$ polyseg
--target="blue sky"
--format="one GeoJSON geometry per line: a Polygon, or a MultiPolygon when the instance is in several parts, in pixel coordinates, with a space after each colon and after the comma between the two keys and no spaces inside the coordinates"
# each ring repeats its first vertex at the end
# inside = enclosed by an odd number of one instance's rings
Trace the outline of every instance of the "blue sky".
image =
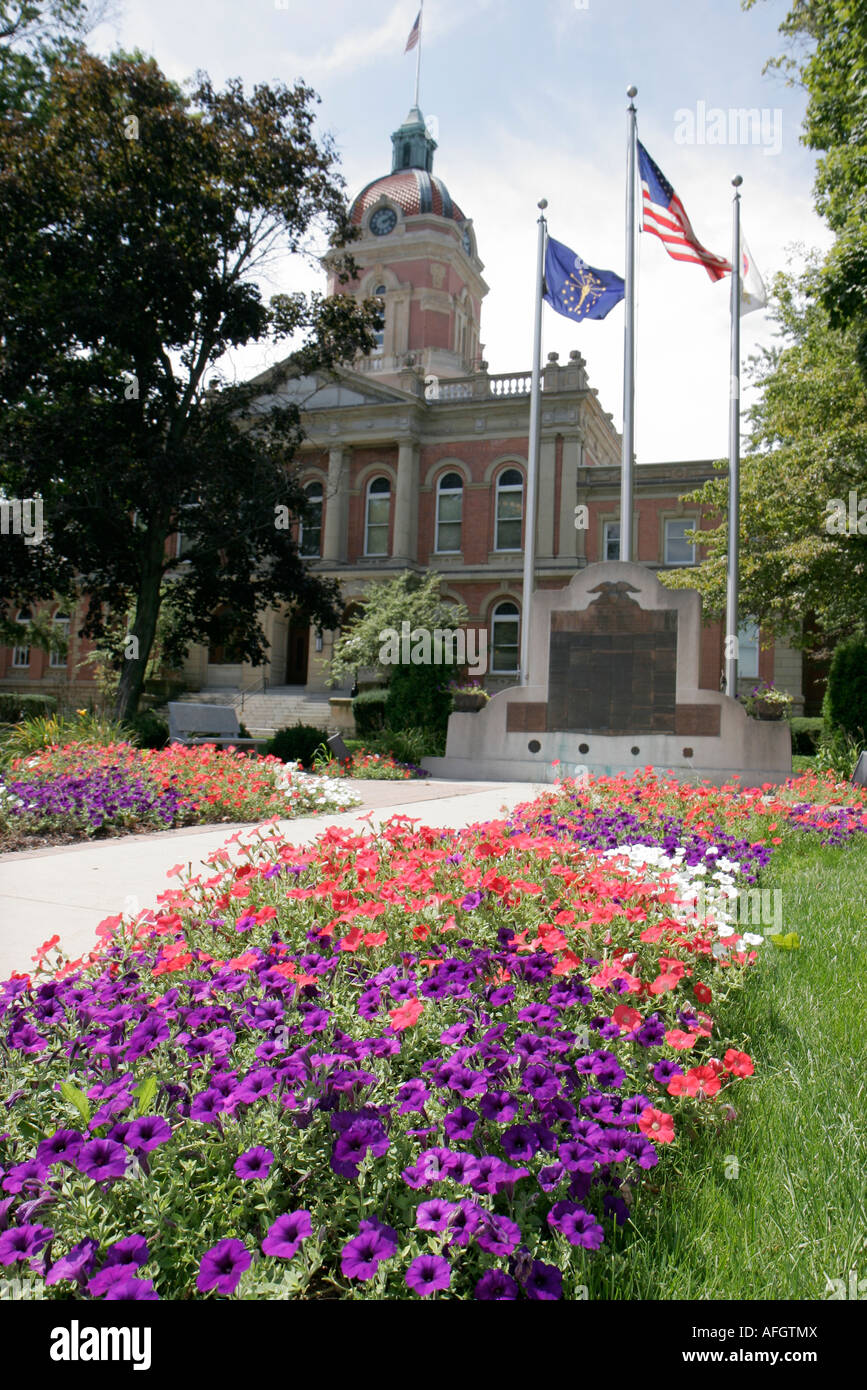
{"type": "MultiPolygon", "coordinates": [[[[782,47],[776,28],[789,9],[785,0],[763,0],[746,14],[731,0],[425,0],[421,79],[421,109],[437,122],[439,144],[434,167],[474,226],[489,292],[482,309],[482,340],[491,372],[527,370],[531,359],[536,202],[545,196],[550,233],[597,267],[624,272],[625,88],[637,84],[639,136],[679,194],[702,243],[728,258],[731,247],[731,177],[743,175],[743,228],[766,283],[810,246],[828,247],[832,238],[811,204],[816,157],[800,141],[805,95],[762,67],[782,47]],[[713,111],[753,107],[765,113],[765,135],[714,143],[713,111]]],[[[91,47],[105,53],[118,44],[152,53],[167,73],[181,80],[204,68],[218,85],[236,75],[246,83],[307,80],[321,96],[320,126],[336,139],[350,195],[391,166],[390,134],[412,105],[416,55],[402,52],[419,0],[287,0],[172,0],[117,0],[116,18],[91,36],[91,47]]],[[[713,285],[703,269],[670,260],[658,238],[642,235],[638,255],[636,449],[639,462],[724,456],[727,450],[728,388],[728,280],[713,285]]],[[[575,324],[544,308],[543,353],[578,348],[587,360],[590,380],[619,429],[622,416],[623,306],[617,306],[605,321],[575,324]]],[[[263,290],[322,287],[315,267],[286,255],[273,264],[263,290]]],[[[222,363],[226,376],[246,377],[286,354],[259,346],[222,363]]],[[[743,357],[773,341],[773,326],[763,311],[742,319],[743,357]]]]}

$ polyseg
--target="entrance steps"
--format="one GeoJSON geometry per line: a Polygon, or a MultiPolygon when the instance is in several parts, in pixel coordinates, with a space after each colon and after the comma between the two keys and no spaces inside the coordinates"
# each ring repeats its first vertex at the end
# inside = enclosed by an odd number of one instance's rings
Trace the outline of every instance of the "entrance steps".
{"type": "Polygon", "coordinates": [[[301,723],[320,728],[326,733],[334,731],[328,695],[308,691],[302,686],[281,686],[247,695],[236,688],[211,688],[195,692],[187,692],[178,698],[184,701],[215,704],[230,705],[237,711],[239,721],[247,727],[253,737],[270,737],[280,729],[301,723]]]}

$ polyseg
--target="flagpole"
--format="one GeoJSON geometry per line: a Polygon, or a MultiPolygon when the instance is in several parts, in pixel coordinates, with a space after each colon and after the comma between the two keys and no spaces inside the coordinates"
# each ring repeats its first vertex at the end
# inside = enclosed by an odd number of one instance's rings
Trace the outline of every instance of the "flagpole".
{"type": "Polygon", "coordinates": [[[624,394],[621,473],[620,528],[620,561],[631,561],[632,555],[634,428],[634,368],[635,248],[635,164],[636,142],[636,109],[633,99],[637,94],[637,88],[633,85],[626,89],[630,102],[627,112],[628,141],[627,146],[625,309],[624,360],[624,394]]]}
{"type": "Polygon", "coordinates": [[[530,409],[524,537],[524,558],[522,600],[520,683],[523,687],[530,683],[529,662],[531,615],[535,573],[536,517],[536,492],[540,447],[541,346],[543,289],[546,224],[544,213],[548,201],[542,198],[537,205],[539,209],[536,278],[536,292],[534,312],[534,338],[530,409]]]}
{"type": "Polygon", "coordinates": [[[417,55],[415,85],[415,93],[414,106],[418,109],[419,100],[420,63],[423,25],[423,0],[421,0],[419,15],[419,34],[417,48],[417,55]]]}
{"type": "Polygon", "coordinates": [[[729,409],[729,480],[725,650],[725,674],[726,694],[737,697],[738,674],[739,509],[740,415],[740,295],[741,275],[740,218],[740,187],[744,179],[739,175],[732,180],[735,191],[733,207],[732,263],[730,309],[731,323],[729,409]]]}

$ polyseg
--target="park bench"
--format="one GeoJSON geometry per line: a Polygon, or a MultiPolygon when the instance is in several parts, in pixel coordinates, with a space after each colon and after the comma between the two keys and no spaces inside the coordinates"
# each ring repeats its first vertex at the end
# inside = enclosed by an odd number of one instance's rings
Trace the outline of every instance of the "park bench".
{"type": "Polygon", "coordinates": [[[234,707],[207,703],[175,702],[168,705],[170,741],[188,745],[211,743],[221,746],[254,747],[268,742],[267,738],[241,738],[237,713],[234,707]]]}

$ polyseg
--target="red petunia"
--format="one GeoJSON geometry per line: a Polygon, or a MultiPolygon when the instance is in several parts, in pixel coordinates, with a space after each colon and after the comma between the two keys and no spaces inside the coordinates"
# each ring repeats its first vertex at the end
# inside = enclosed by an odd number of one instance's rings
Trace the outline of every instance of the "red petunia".
{"type": "Polygon", "coordinates": [[[656,1143],[671,1143],[675,1137],[673,1117],[668,1113],[652,1107],[646,1107],[642,1112],[638,1121],[640,1130],[647,1138],[656,1143]]]}
{"type": "Polygon", "coordinates": [[[735,1076],[743,1078],[752,1075],[754,1071],[754,1063],[748,1054],[729,1048],[724,1055],[724,1060],[725,1069],[735,1076]]]}
{"type": "Polygon", "coordinates": [[[423,1012],[424,1006],[417,997],[412,997],[397,1009],[389,1011],[393,1030],[400,1031],[415,1024],[423,1012]]]}

